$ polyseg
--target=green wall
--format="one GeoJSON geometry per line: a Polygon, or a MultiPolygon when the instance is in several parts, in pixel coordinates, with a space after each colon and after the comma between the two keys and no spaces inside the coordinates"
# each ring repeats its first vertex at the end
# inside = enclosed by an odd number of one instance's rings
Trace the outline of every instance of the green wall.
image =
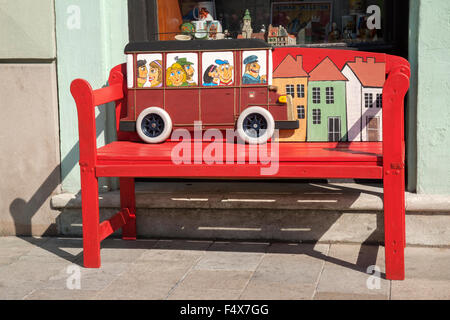
{"type": "MultiPolygon", "coordinates": [[[[60,114],[61,158],[62,185],[63,191],[77,193],[80,189],[79,167],[78,130],[76,107],[70,92],[70,84],[73,79],[80,78],[88,80],[93,88],[100,88],[107,85],[107,81],[110,69],[116,65],[125,62],[123,51],[128,39],[127,0],[81,0],[77,1],[69,0],[57,0],[55,4],[59,94],[60,114]]],[[[97,133],[99,146],[114,139],[114,105],[110,105],[97,108],[97,133]]],[[[101,189],[105,191],[116,186],[115,180],[100,179],[101,189]]]]}
{"type": "Polygon", "coordinates": [[[341,117],[341,139],[345,141],[347,140],[347,128],[346,103],[346,86],[344,81],[310,81],[308,84],[308,101],[307,132],[307,141],[318,142],[324,142],[328,141],[328,117],[341,117]],[[335,104],[326,104],[326,87],[334,87],[334,96],[335,104]],[[321,104],[313,104],[313,96],[312,92],[314,87],[319,87],[321,91],[321,104]],[[313,109],[321,109],[321,124],[313,124],[313,109]]]}
{"type": "Polygon", "coordinates": [[[412,50],[410,58],[413,68],[412,101],[414,105],[414,93],[417,92],[417,130],[416,134],[417,142],[417,192],[425,194],[450,194],[450,58],[450,0],[424,0],[416,1],[412,0],[412,9],[418,11],[418,21],[411,20],[411,31],[418,29],[417,42],[413,36],[411,40],[412,50]],[[417,78],[415,78],[415,72],[414,68],[417,68],[417,78]],[[417,43],[417,52],[413,44],[417,43]],[[413,82],[417,79],[417,85],[413,82]]]}

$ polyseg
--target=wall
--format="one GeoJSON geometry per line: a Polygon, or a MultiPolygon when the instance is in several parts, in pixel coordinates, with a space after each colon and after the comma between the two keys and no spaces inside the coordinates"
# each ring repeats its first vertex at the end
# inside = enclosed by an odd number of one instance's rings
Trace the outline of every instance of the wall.
{"type": "MultiPolygon", "coordinates": [[[[418,30],[417,62],[412,51],[412,60],[413,68],[417,66],[417,88],[413,83],[413,92],[417,90],[417,192],[427,194],[450,194],[450,109],[449,105],[450,97],[450,37],[450,0],[421,0],[418,9],[419,13],[417,26],[418,30]]],[[[417,10],[417,3],[413,5],[413,10],[417,10]]]]}
{"type": "Polygon", "coordinates": [[[59,212],[51,209],[49,197],[60,191],[59,140],[58,110],[55,55],[56,49],[55,43],[54,6],[53,0],[12,0],[0,0],[0,109],[2,113],[0,120],[0,139],[1,143],[0,162],[0,235],[48,235],[57,234],[56,217],[59,212]]]}
{"type": "MultiPolygon", "coordinates": [[[[78,135],[78,126],[76,108],[73,98],[70,93],[70,82],[78,77],[88,80],[93,88],[100,88],[107,85],[107,81],[110,69],[116,65],[125,62],[123,51],[128,41],[128,25],[127,0],[81,0],[77,1],[69,0],[57,0],[56,5],[56,27],[58,66],[58,78],[60,109],[61,159],[62,185],[63,191],[75,193],[80,191],[78,135]]],[[[114,107],[112,103],[108,105],[97,108],[97,123],[98,147],[115,139],[114,126],[114,107]]],[[[100,179],[100,188],[104,191],[117,187],[116,180],[106,179],[100,179]]]]}

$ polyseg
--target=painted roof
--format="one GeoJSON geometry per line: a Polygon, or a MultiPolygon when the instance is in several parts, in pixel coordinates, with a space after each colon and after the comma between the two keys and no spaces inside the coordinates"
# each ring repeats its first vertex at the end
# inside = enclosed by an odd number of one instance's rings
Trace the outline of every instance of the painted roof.
{"type": "Polygon", "coordinates": [[[308,77],[308,75],[303,68],[303,57],[298,55],[295,60],[289,53],[275,70],[273,74],[273,78],[289,78],[308,77]]]}
{"type": "Polygon", "coordinates": [[[310,75],[309,81],[349,81],[341,72],[338,67],[327,57],[320,63],[310,72],[309,77],[310,75]]]}
{"type": "Polygon", "coordinates": [[[385,80],[385,63],[376,63],[374,58],[367,58],[367,62],[364,62],[363,58],[356,58],[354,62],[348,62],[347,64],[351,69],[364,87],[375,87],[380,88],[384,86],[385,80]]]}

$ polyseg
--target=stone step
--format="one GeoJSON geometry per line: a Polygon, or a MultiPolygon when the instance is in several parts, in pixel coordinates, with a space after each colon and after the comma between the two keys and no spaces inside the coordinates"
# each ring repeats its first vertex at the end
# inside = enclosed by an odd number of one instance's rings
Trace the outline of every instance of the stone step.
{"type": "MultiPolygon", "coordinates": [[[[382,243],[384,238],[383,197],[381,184],[361,184],[338,181],[304,183],[300,182],[229,182],[225,181],[197,182],[193,181],[179,182],[159,182],[137,183],[136,190],[137,218],[138,236],[149,238],[172,238],[238,240],[266,240],[306,242],[345,243],[382,243]]],[[[439,246],[450,246],[450,196],[429,196],[406,193],[406,239],[408,245],[439,246]]],[[[52,206],[62,212],[58,219],[59,234],[66,236],[81,236],[81,200],[79,195],[61,194],[52,198],[52,206]]],[[[101,218],[106,219],[118,211],[120,200],[118,191],[100,194],[101,218]]]]}

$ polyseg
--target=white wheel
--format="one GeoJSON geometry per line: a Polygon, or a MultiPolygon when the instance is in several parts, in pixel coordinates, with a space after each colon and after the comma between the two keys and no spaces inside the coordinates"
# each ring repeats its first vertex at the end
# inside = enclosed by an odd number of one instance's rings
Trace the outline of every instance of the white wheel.
{"type": "Polygon", "coordinates": [[[170,135],[172,131],[172,122],[170,117],[168,113],[164,110],[158,107],[149,107],[141,112],[136,122],[136,130],[139,136],[144,142],[151,143],[159,143],[165,141],[170,135]]]}
{"type": "Polygon", "coordinates": [[[239,137],[248,143],[253,144],[264,144],[273,136],[275,127],[275,123],[273,117],[269,111],[263,108],[259,107],[249,107],[242,112],[239,117],[237,123],[237,130],[239,137]]]}

